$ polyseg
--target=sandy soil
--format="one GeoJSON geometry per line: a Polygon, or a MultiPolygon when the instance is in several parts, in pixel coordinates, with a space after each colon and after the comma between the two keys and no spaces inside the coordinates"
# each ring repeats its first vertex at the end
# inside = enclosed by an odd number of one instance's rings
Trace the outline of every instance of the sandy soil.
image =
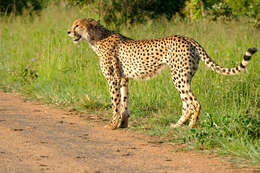
{"type": "Polygon", "coordinates": [[[8,93],[0,92],[0,173],[36,173],[40,172],[67,173],[176,173],[188,172],[191,173],[225,173],[234,172],[238,173],[247,172],[260,172],[260,169],[250,168],[240,168],[222,160],[214,155],[202,153],[196,151],[180,152],[175,152],[177,147],[173,144],[161,143],[155,143],[159,138],[153,137],[145,136],[136,132],[132,132],[127,130],[116,130],[112,131],[104,128],[104,122],[89,121],[93,115],[88,115],[71,112],[34,102],[26,101],[20,96],[14,93],[8,93]]]}

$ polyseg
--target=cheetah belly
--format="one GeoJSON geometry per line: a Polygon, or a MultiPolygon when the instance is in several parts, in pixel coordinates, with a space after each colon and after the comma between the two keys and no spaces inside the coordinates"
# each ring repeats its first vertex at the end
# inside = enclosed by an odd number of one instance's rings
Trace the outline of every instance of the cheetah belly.
{"type": "Polygon", "coordinates": [[[139,63],[135,62],[137,63],[122,63],[122,69],[121,67],[122,73],[122,75],[125,77],[133,79],[148,79],[155,76],[160,73],[164,68],[165,70],[166,64],[162,64],[158,63],[154,64],[142,64],[140,61],[139,63]]]}

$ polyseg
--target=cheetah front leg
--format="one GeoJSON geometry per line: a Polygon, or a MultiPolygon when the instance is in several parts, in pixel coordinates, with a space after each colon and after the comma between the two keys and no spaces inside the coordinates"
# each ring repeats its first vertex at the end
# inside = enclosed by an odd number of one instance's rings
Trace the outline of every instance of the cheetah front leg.
{"type": "Polygon", "coordinates": [[[121,81],[120,89],[121,97],[121,108],[120,110],[122,118],[120,128],[127,128],[128,126],[129,111],[128,110],[128,99],[129,101],[128,92],[128,79],[124,78],[122,78],[121,81]]]}
{"type": "Polygon", "coordinates": [[[106,128],[113,129],[119,128],[121,125],[122,117],[120,111],[121,95],[120,90],[120,86],[121,82],[120,78],[109,78],[111,79],[107,79],[109,86],[110,95],[111,99],[113,114],[112,119],[110,124],[105,126],[106,128]]]}

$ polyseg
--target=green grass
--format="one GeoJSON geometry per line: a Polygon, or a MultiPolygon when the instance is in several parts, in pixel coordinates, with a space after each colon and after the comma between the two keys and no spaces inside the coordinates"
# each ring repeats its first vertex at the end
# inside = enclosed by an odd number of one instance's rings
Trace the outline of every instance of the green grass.
{"type": "MultiPolygon", "coordinates": [[[[168,125],[177,121],[181,114],[181,101],[178,93],[174,87],[170,78],[168,69],[160,75],[148,81],[130,81],[130,108],[131,112],[130,129],[141,130],[151,135],[158,135],[169,141],[187,144],[188,148],[204,149],[244,159],[244,164],[260,164],[260,53],[258,52],[253,58],[248,68],[248,72],[237,76],[222,76],[210,71],[202,62],[197,73],[193,79],[193,90],[202,106],[198,127],[194,129],[184,127],[177,129],[170,129],[168,125]]],[[[75,18],[83,16],[97,18],[95,11],[91,8],[87,10],[68,9],[55,7],[49,7],[39,16],[34,18],[23,16],[14,18],[0,17],[0,89],[9,91],[15,90],[34,98],[44,100],[45,102],[65,107],[72,107],[81,111],[104,111],[106,117],[112,113],[107,84],[100,71],[97,57],[84,41],[78,45],[74,45],[72,41],[67,35],[67,30],[75,18]]],[[[210,56],[220,65],[231,67],[239,64],[245,51],[250,47],[260,47],[260,31],[255,29],[244,19],[240,21],[233,21],[227,24],[200,21],[193,23],[181,22],[178,18],[174,18],[170,21],[162,20],[149,21],[146,25],[139,24],[128,28],[123,28],[121,33],[134,39],[150,39],[174,34],[185,35],[193,38],[201,43],[210,56]]]]}

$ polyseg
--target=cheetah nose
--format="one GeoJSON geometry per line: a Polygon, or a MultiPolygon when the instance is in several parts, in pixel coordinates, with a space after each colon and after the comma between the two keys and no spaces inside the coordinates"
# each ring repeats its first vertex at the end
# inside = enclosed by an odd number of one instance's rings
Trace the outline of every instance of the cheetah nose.
{"type": "Polygon", "coordinates": [[[69,34],[72,32],[70,31],[66,32],[69,34]]]}

